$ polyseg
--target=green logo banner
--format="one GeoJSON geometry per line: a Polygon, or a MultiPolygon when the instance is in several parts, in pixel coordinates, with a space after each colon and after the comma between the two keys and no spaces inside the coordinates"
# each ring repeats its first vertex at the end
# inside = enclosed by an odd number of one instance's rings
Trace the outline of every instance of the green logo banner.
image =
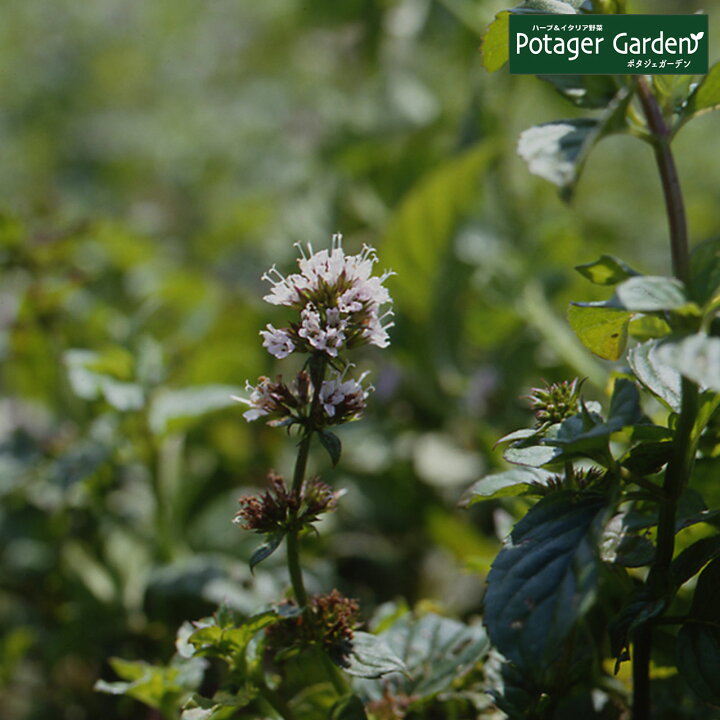
{"type": "Polygon", "coordinates": [[[549,15],[540,14],[520,15],[511,14],[509,20],[509,70],[513,74],[705,74],[708,70],[708,16],[699,14],[687,15],[549,15]]]}

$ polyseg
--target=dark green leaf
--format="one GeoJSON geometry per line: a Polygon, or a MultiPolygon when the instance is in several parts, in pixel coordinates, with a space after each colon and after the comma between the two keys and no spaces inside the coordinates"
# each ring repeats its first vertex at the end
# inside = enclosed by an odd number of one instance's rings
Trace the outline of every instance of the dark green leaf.
{"type": "Polygon", "coordinates": [[[339,437],[335,434],[326,430],[322,430],[317,433],[321,443],[328,453],[330,457],[333,466],[337,465],[340,459],[342,451],[342,445],[339,437]]]}
{"type": "Polygon", "coordinates": [[[354,633],[352,644],[353,648],[349,657],[349,664],[343,668],[346,672],[354,676],[366,678],[377,678],[392,672],[404,672],[406,668],[404,663],[379,636],[364,632],[358,631],[354,633]]]}
{"type": "Polygon", "coordinates": [[[628,361],[635,375],[642,384],[675,412],[679,412],[681,401],[681,378],[679,373],[664,362],[658,351],[660,344],[656,341],[650,341],[637,346],[628,352],[628,361]]]}
{"type": "Polygon", "coordinates": [[[716,623],[720,626],[720,591],[720,558],[714,557],[699,576],[693,597],[693,601],[689,615],[696,620],[702,620],[716,623]]]}
{"type": "Polygon", "coordinates": [[[602,255],[599,259],[593,262],[576,266],[575,269],[581,274],[595,284],[602,285],[616,285],[631,277],[641,275],[622,261],[610,255],[602,255]]]}
{"type": "Polygon", "coordinates": [[[659,346],[657,352],[658,359],[669,367],[705,388],[715,391],[720,393],[720,338],[712,337],[701,334],[695,334],[678,341],[668,341],[659,346]]]}
{"type": "Polygon", "coordinates": [[[628,324],[630,319],[629,313],[603,307],[571,305],[568,310],[568,320],[572,328],[582,343],[595,354],[606,360],[616,360],[620,358],[625,348],[627,341],[628,324]]]}
{"type": "Polygon", "coordinates": [[[621,662],[629,659],[628,646],[631,640],[634,630],[656,617],[661,616],[667,606],[667,599],[663,598],[658,599],[649,596],[645,589],[641,589],[630,601],[609,625],[610,649],[612,655],[616,660],[616,672],[621,662]]]}
{"type": "Polygon", "coordinates": [[[669,441],[649,441],[637,445],[629,450],[621,462],[622,466],[639,476],[646,476],[654,474],[660,471],[664,465],[668,462],[672,454],[673,443],[669,441]]]}
{"type": "Polygon", "coordinates": [[[690,259],[690,275],[689,290],[691,298],[700,305],[704,305],[720,292],[720,238],[712,238],[701,243],[693,249],[690,259]]]}
{"type": "Polygon", "coordinates": [[[640,396],[637,387],[634,382],[623,378],[618,378],[615,383],[608,416],[607,424],[612,431],[617,431],[625,427],[631,426],[637,423],[642,419],[643,415],[640,405],[640,396]]]}
{"type": "Polygon", "coordinates": [[[560,425],[554,440],[547,440],[548,444],[560,445],[566,453],[572,452],[586,454],[591,457],[595,455],[594,451],[601,451],[607,447],[607,438],[611,434],[639,422],[643,418],[639,400],[639,393],[634,383],[623,378],[618,378],[615,384],[608,419],[606,423],[598,413],[589,412],[583,404],[583,412],[566,419],[560,425]]]}
{"type": "Polygon", "coordinates": [[[720,707],[720,686],[717,681],[720,676],[720,627],[691,622],[683,624],[678,634],[676,649],[677,667],[683,678],[695,694],[703,700],[720,707]]]}
{"type": "Polygon", "coordinates": [[[596,592],[597,568],[593,537],[597,519],[605,509],[605,498],[592,494],[579,495],[565,490],[541,499],[518,523],[511,534],[508,545],[498,554],[488,577],[484,617],[493,644],[503,655],[522,668],[534,669],[555,659],[565,640],[577,621],[586,613],[596,592]]]}
{"type": "Polygon", "coordinates": [[[329,720],[367,720],[363,702],[357,695],[353,694],[340,698],[333,707],[331,711],[329,720]]]}
{"type": "Polygon", "coordinates": [[[250,559],[249,564],[252,572],[256,566],[269,557],[275,552],[281,543],[285,536],[285,532],[280,531],[266,536],[266,541],[254,551],[250,559]]]}
{"type": "Polygon", "coordinates": [[[605,528],[600,545],[601,558],[605,562],[628,567],[641,567],[651,563],[655,555],[655,547],[645,534],[634,529],[628,521],[630,513],[620,512],[613,517],[605,528]]]}
{"type": "Polygon", "coordinates": [[[677,587],[686,582],[702,569],[704,565],[720,556],[720,535],[702,538],[683,550],[673,561],[670,569],[673,582],[677,587]]]}
{"type": "Polygon", "coordinates": [[[545,487],[549,478],[553,477],[552,473],[533,467],[517,467],[506,471],[486,476],[474,483],[466,492],[461,502],[462,506],[469,506],[481,501],[502,497],[518,495],[527,491],[538,485],[545,487]]]}

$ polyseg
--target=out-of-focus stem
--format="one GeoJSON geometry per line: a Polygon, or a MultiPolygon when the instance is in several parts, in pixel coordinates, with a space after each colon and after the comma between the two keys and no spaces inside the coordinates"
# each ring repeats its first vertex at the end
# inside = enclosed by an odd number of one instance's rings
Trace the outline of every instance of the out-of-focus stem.
{"type": "Polygon", "coordinates": [[[638,93],[653,141],[653,146],[662,184],[669,226],[673,273],[680,280],[686,283],[689,279],[689,253],[687,223],[684,203],[677,169],[670,146],[671,134],[656,99],[652,93],[645,77],[641,75],[638,80],[638,93]]]}
{"type": "MultiPolygon", "coordinates": [[[[663,486],[665,497],[659,508],[656,557],[650,569],[647,584],[652,593],[658,598],[667,597],[672,592],[669,575],[675,544],[675,530],[678,500],[688,481],[694,463],[696,443],[693,439],[693,430],[698,410],[698,385],[683,377],[681,391],[681,407],[673,444],[673,453],[666,470],[663,486]]],[[[672,134],[644,75],[638,78],[638,93],[652,138],[656,161],[662,184],[669,226],[673,273],[681,281],[687,283],[690,275],[690,267],[687,223],[681,186],[670,144],[672,134]]],[[[633,646],[633,720],[649,720],[651,712],[649,670],[652,644],[652,623],[647,623],[636,630],[633,646]]]]}

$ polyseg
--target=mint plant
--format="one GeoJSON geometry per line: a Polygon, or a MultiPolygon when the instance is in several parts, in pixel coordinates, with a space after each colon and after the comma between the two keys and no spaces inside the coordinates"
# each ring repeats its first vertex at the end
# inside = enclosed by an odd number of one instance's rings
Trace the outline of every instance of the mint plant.
{"type": "Polygon", "coordinates": [[[383,282],[393,273],[373,275],[376,253],[367,246],[357,255],[346,255],[336,235],[330,250],[300,252],[299,273],[283,276],[274,267],[262,277],[272,284],[266,302],[289,308],[295,315],[283,329],[269,324],[261,332],[264,347],[280,361],[296,354],[305,358],[291,382],[261,376],[254,385],[246,383],[247,396],[233,398],[248,406],[243,418],[250,423],[261,419],[298,437],[296,460],[291,482],[270,470],[266,492],[241,498],[235,522],[240,529],[258,534],[263,540],[249,560],[253,570],[284,544],[290,591],[286,597],[248,617],[222,608],[213,616],[182,625],[178,634],[176,655],[167,666],[115,659],[109,661],[121,681],[96,683],[100,691],[130,696],[158,710],[164,717],[188,720],[220,720],[239,717],[256,718],[260,712],[288,720],[387,718],[404,717],[412,708],[421,709],[445,690],[444,704],[451,712],[477,707],[477,693],[457,687],[458,680],[469,674],[488,650],[487,635],[479,625],[469,626],[427,611],[417,616],[401,603],[381,607],[369,625],[372,632],[361,631],[362,619],[358,602],[336,591],[312,595],[306,590],[301,559],[301,542],[321,516],[336,509],[342,493],[317,478],[306,478],[311,446],[316,438],[336,466],[343,448],[334,428],[360,418],[372,387],[365,384],[366,373],[353,377],[354,366],[345,359],[347,352],[364,344],[387,347],[392,323],[391,298],[383,282]],[[211,693],[199,691],[209,684],[216,689],[211,693]]]}
{"type": "MultiPolygon", "coordinates": [[[[680,129],[697,115],[720,107],[720,63],[703,78],[558,76],[543,78],[574,105],[598,111],[597,116],[547,123],[523,132],[517,149],[532,171],[557,185],[563,198],[570,200],[588,154],[609,133],[627,133],[647,142],[654,154],[662,185],[669,228],[672,277],[647,276],[608,254],[576,269],[593,283],[615,288],[608,301],[572,304],[567,319],[584,345],[602,359],[619,362],[608,407],[585,399],[578,379],[534,390],[531,399],[537,423],[500,439],[511,469],[482,478],[467,491],[466,504],[519,495],[537,499],[515,526],[488,575],[484,619],[493,646],[502,656],[498,684],[492,691],[500,708],[513,718],[568,718],[592,694],[596,717],[622,717],[626,690],[614,677],[626,662],[631,663],[632,718],[700,716],[704,703],[720,707],[720,606],[716,600],[720,571],[720,509],[706,504],[704,475],[718,453],[717,415],[720,399],[720,241],[707,240],[690,252],[684,201],[671,143],[680,129]],[[674,683],[673,706],[663,708],[668,686],[674,683]]],[[[621,0],[529,1],[498,16],[485,35],[484,66],[499,70],[507,58],[507,14],[625,12],[621,0]]]]}

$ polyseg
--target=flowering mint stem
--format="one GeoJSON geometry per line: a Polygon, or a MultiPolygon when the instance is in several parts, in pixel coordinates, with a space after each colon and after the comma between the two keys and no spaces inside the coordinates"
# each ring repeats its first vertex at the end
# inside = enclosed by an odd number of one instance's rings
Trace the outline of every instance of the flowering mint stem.
{"type": "MultiPolygon", "coordinates": [[[[681,407],[674,439],[672,456],[667,466],[663,486],[665,497],[659,508],[656,555],[647,580],[648,587],[657,598],[666,598],[669,604],[672,592],[669,571],[674,552],[676,516],[679,498],[689,479],[694,462],[697,440],[692,434],[698,410],[698,385],[683,377],[681,391],[681,407]]],[[[669,225],[672,260],[674,275],[685,284],[689,281],[690,269],[687,222],[682,192],[674,159],[670,145],[672,133],[665,122],[662,113],[645,77],[638,78],[638,93],[652,137],[656,160],[662,183],[669,225]]],[[[635,633],[633,659],[633,720],[649,720],[651,713],[649,671],[652,642],[652,624],[646,623],[635,633]]]]}
{"type": "MultiPolygon", "coordinates": [[[[315,431],[314,420],[320,400],[320,392],[327,368],[327,360],[323,357],[313,356],[310,361],[310,374],[314,389],[309,415],[303,436],[298,449],[293,478],[292,489],[293,493],[299,493],[305,479],[307,464],[312,437],[315,431]]],[[[286,547],[288,568],[294,594],[299,607],[307,607],[307,593],[304,586],[299,554],[299,528],[295,527],[288,532],[286,538],[286,547]]]]}

